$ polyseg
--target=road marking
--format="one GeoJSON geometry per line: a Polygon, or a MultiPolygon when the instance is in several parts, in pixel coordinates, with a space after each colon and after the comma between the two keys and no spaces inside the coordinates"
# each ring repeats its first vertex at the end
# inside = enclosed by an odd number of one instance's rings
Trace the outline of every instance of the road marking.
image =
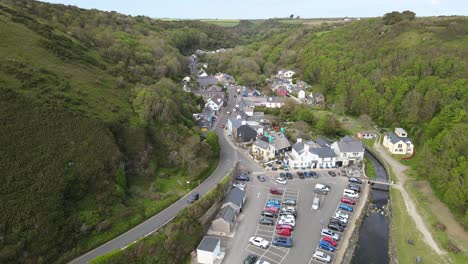
{"type": "Polygon", "coordinates": [[[258,192],[257,198],[261,197],[260,196],[260,192],[258,192]]]}

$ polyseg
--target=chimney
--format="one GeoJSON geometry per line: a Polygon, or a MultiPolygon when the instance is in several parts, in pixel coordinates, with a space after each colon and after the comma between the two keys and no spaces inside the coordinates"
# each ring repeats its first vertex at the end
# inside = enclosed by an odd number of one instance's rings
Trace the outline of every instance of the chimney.
{"type": "Polygon", "coordinates": [[[310,148],[309,144],[304,144],[304,149],[305,151],[309,151],[309,146],[310,148]]]}
{"type": "Polygon", "coordinates": [[[297,143],[302,143],[302,138],[297,138],[297,143]]]}

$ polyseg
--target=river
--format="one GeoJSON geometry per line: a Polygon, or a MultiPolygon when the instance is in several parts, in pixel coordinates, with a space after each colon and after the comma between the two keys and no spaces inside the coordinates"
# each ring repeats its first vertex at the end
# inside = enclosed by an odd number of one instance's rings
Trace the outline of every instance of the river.
{"type": "MultiPolygon", "coordinates": [[[[385,215],[374,211],[365,217],[359,231],[359,236],[358,243],[355,249],[351,263],[356,264],[389,264],[389,221],[385,215]]],[[[370,208],[382,209],[387,206],[389,197],[388,191],[386,191],[371,189],[371,201],[370,208]]],[[[365,156],[373,163],[377,176],[377,180],[383,181],[387,181],[387,176],[385,168],[383,166],[373,155],[366,151],[365,156]]]]}

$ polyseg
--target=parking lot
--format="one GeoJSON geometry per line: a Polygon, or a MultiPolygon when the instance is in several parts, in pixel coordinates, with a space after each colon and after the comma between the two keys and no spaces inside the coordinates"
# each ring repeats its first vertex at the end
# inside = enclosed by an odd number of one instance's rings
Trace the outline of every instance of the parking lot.
{"type": "MultiPolygon", "coordinates": [[[[308,178],[300,179],[297,174],[293,172],[293,179],[287,181],[287,185],[277,184],[276,179],[280,173],[279,171],[270,171],[266,173],[267,182],[259,182],[256,177],[251,177],[251,181],[247,185],[247,199],[242,212],[237,230],[232,238],[223,238],[222,247],[227,249],[224,263],[241,263],[248,255],[253,254],[273,264],[288,263],[316,263],[312,258],[321,238],[320,232],[322,228],[326,228],[330,219],[340,203],[344,189],[348,183],[348,178],[340,176],[332,177],[326,172],[330,170],[313,170],[318,172],[319,178],[308,178]],[[295,228],[291,235],[293,242],[293,248],[278,247],[271,245],[272,238],[277,237],[275,225],[269,226],[258,224],[266,201],[271,198],[282,199],[295,199],[297,203],[296,207],[297,215],[295,228]],[[249,244],[249,238],[259,236],[270,241],[270,247],[265,250],[249,244]],[[317,183],[328,184],[331,188],[327,195],[314,194],[314,188],[317,183]],[[312,209],[312,202],[316,196],[321,199],[319,211],[312,209]],[[271,186],[283,191],[283,195],[275,195],[268,193],[271,186]]],[[[333,257],[334,254],[322,250],[333,257]]],[[[339,240],[337,250],[341,244],[339,240]]]]}

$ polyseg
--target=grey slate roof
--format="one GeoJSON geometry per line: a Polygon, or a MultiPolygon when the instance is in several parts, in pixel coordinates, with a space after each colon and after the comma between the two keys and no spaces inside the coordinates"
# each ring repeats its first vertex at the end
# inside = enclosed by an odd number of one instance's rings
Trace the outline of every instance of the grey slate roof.
{"type": "Polygon", "coordinates": [[[347,135],[341,139],[341,141],[346,142],[354,142],[355,140],[349,136],[347,135]]]}
{"type": "Polygon", "coordinates": [[[236,128],[240,128],[238,127],[242,126],[242,121],[243,121],[242,119],[232,118],[231,121],[233,127],[236,128]]]}
{"type": "Polygon", "coordinates": [[[254,143],[255,146],[265,150],[268,149],[269,145],[267,141],[266,143],[265,141],[261,139],[257,139],[254,143]]]}
{"type": "Polygon", "coordinates": [[[198,80],[199,85],[203,87],[207,87],[207,86],[216,84],[217,83],[217,79],[212,76],[207,76],[205,77],[199,77],[198,80]]]}
{"type": "Polygon", "coordinates": [[[411,142],[411,140],[409,138],[405,137],[399,137],[395,134],[391,132],[388,132],[386,135],[389,139],[392,144],[395,144],[400,141],[400,140],[404,142],[404,143],[411,142]]]}
{"type": "Polygon", "coordinates": [[[201,250],[211,252],[213,252],[220,241],[220,239],[214,237],[208,236],[204,236],[202,240],[197,248],[197,250],[201,250]]]}
{"type": "Polygon", "coordinates": [[[228,205],[221,209],[221,210],[217,218],[217,219],[221,218],[230,223],[234,224],[236,215],[236,211],[235,210],[232,206],[228,205]]]}
{"type": "Polygon", "coordinates": [[[336,155],[334,151],[329,147],[321,147],[319,148],[310,148],[309,151],[310,152],[317,155],[321,158],[329,158],[336,157],[336,155]]]}
{"type": "Polygon", "coordinates": [[[245,197],[245,193],[244,191],[239,189],[240,188],[232,188],[228,193],[225,200],[224,199],[224,204],[229,203],[236,205],[241,208],[243,203],[244,195],[245,197]]]}
{"type": "Polygon", "coordinates": [[[351,142],[339,141],[341,142],[337,142],[338,147],[341,153],[342,152],[364,152],[364,148],[361,142],[355,141],[351,142]]]}
{"type": "Polygon", "coordinates": [[[273,140],[270,142],[268,142],[276,148],[276,150],[280,150],[285,149],[290,147],[291,145],[289,141],[283,133],[279,132],[276,132],[269,135],[266,140],[268,140],[269,136],[273,136],[273,140]]]}
{"type": "Polygon", "coordinates": [[[316,139],[315,140],[315,144],[316,142],[319,146],[324,147],[332,145],[330,144],[332,143],[322,138],[318,138],[316,139]]]}
{"type": "Polygon", "coordinates": [[[293,144],[292,147],[298,154],[301,154],[304,150],[304,144],[301,142],[300,142],[293,144]]]}

